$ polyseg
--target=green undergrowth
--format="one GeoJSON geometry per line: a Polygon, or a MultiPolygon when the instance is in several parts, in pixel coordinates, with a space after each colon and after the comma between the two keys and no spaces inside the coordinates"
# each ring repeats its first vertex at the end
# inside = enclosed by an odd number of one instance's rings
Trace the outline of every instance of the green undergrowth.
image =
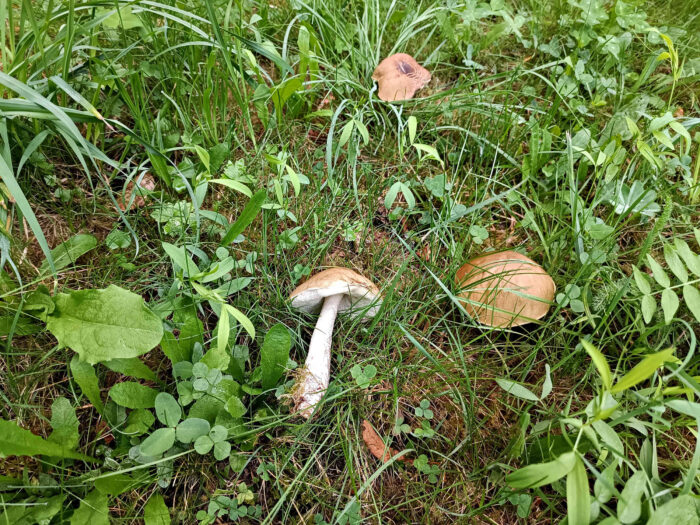
{"type": "Polygon", "coordinates": [[[692,0],[669,3],[628,0],[467,1],[419,2],[309,0],[220,2],[92,1],[0,3],[0,345],[0,524],[198,523],[510,523],[699,524],[698,360],[695,354],[700,323],[700,111],[700,17],[692,0]],[[309,276],[329,266],[349,267],[370,278],[383,291],[381,310],[368,323],[342,316],[335,325],[330,389],[308,422],[293,415],[293,397],[316,320],[291,308],[288,294],[309,276]],[[476,323],[458,299],[454,273],[471,257],[509,249],[531,257],[551,275],[558,289],[546,317],[536,323],[500,330],[476,323]],[[411,54],[432,73],[432,80],[413,100],[389,104],[380,100],[371,76],[380,59],[399,51],[411,54]],[[369,450],[367,427],[397,454],[385,463],[369,450]]]}

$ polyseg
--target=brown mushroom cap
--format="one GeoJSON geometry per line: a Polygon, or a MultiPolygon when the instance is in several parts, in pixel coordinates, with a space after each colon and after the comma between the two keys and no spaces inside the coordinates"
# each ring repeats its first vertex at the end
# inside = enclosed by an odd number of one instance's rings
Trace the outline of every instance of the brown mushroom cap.
{"type": "Polygon", "coordinates": [[[379,88],[378,95],[380,99],[388,102],[411,99],[416,91],[424,87],[431,80],[431,73],[424,68],[410,55],[403,53],[397,53],[382,60],[373,73],[372,79],[377,81],[379,88]]]}
{"type": "Polygon", "coordinates": [[[365,318],[373,317],[379,309],[381,302],[380,291],[376,285],[363,276],[347,268],[334,267],[320,272],[314,275],[295,289],[290,296],[292,306],[308,313],[319,311],[326,297],[341,294],[345,294],[338,308],[339,312],[348,311],[352,315],[362,312],[365,318]],[[365,310],[373,302],[377,303],[365,310]]]}
{"type": "Polygon", "coordinates": [[[462,301],[467,312],[480,323],[493,327],[519,326],[540,319],[545,316],[554,298],[556,287],[554,282],[541,266],[522,254],[512,251],[482,255],[466,263],[458,270],[455,279],[460,290],[459,296],[467,300],[462,301]]]}

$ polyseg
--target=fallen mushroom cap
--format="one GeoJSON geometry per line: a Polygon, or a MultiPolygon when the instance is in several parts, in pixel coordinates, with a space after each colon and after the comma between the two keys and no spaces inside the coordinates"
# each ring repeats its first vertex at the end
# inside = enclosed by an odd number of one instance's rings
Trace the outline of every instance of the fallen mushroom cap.
{"type": "Polygon", "coordinates": [[[373,317],[380,308],[380,292],[376,285],[361,275],[346,268],[335,267],[318,273],[296,288],[290,296],[292,306],[305,312],[310,313],[320,310],[325,298],[344,293],[338,308],[338,312],[346,312],[353,316],[362,313],[365,318],[373,317]],[[368,309],[364,309],[374,302],[368,309]]]}
{"type": "Polygon", "coordinates": [[[397,53],[382,60],[373,73],[372,79],[377,81],[379,88],[378,95],[381,100],[388,101],[406,100],[412,98],[416,91],[424,87],[431,79],[431,73],[423,67],[410,55],[403,53],[397,53]]]}
{"type": "Polygon", "coordinates": [[[555,283],[540,265],[523,255],[512,250],[478,257],[468,262],[458,270],[455,279],[460,291],[459,295],[467,300],[461,301],[468,313],[481,323],[493,327],[519,326],[540,319],[545,316],[554,297],[556,288],[555,283]]]}

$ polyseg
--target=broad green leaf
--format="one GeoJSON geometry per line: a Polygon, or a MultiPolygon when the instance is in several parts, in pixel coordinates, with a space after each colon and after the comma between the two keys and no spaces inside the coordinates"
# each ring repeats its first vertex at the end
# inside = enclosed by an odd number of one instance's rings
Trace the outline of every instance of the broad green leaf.
{"type": "Polygon", "coordinates": [[[118,358],[102,362],[102,364],[111,370],[118,373],[140,379],[155,381],[156,377],[155,373],[137,357],[131,358],[118,358]]]}
{"type": "Polygon", "coordinates": [[[126,474],[118,473],[114,473],[114,474],[98,478],[94,481],[95,488],[104,494],[116,496],[142,485],[144,483],[126,474]]]}
{"type": "Polygon", "coordinates": [[[665,405],[676,411],[681,413],[696,418],[700,423],[700,403],[692,402],[686,399],[677,399],[673,400],[665,401],[665,405]]]}
{"type": "Polygon", "coordinates": [[[138,16],[132,12],[132,6],[122,6],[117,9],[104,9],[99,12],[99,14],[104,14],[111,11],[115,11],[101,22],[105,28],[115,30],[119,28],[126,30],[143,27],[143,24],[138,16]]]}
{"type": "Polygon", "coordinates": [[[354,128],[355,121],[351,118],[343,127],[339,138],[338,147],[342,148],[348,141],[354,128]]]}
{"type": "Polygon", "coordinates": [[[182,414],[182,410],[176,399],[168,393],[160,392],[155,399],[155,410],[158,420],[163,424],[170,427],[175,427],[181,419],[182,414]]]}
{"type": "Polygon", "coordinates": [[[149,351],[161,341],[163,330],[161,320],[149,310],[140,296],[111,284],[107,289],[95,290],[85,290],[58,294],[55,298],[56,310],[47,317],[47,327],[63,346],[69,347],[80,355],[82,360],[92,364],[112,359],[136,357],[149,351]]]}
{"type": "Polygon", "coordinates": [[[170,525],[171,521],[170,514],[163,497],[159,492],[154,492],[149,499],[144,508],[144,525],[170,525]]]}
{"type": "Polygon", "coordinates": [[[362,138],[365,145],[369,144],[369,133],[367,129],[367,128],[363,122],[359,120],[356,120],[355,123],[358,130],[362,138]]]}
{"type": "Polygon", "coordinates": [[[207,420],[212,425],[215,421],[217,416],[224,408],[224,402],[220,399],[209,395],[205,395],[196,401],[191,407],[188,413],[188,418],[199,418],[207,420]]]}
{"type": "Polygon", "coordinates": [[[291,345],[291,339],[288,328],[280,322],[271,328],[265,336],[261,352],[262,385],[263,389],[267,389],[274,388],[279,380],[285,372],[285,367],[288,361],[291,345]]]}
{"type": "Polygon", "coordinates": [[[566,476],[573,468],[577,459],[576,454],[572,451],[561,455],[553,461],[526,466],[506,476],[506,482],[514,488],[534,488],[550,484],[566,476]]]}
{"type": "Polygon", "coordinates": [[[628,389],[649,378],[666,362],[675,361],[673,354],[676,349],[672,347],[665,350],[645,356],[642,361],[633,367],[626,375],[621,378],[611,390],[614,393],[618,393],[628,389]]]}
{"type": "Polygon", "coordinates": [[[641,306],[643,318],[645,323],[650,323],[656,311],[657,305],[655,300],[652,295],[646,295],[642,297],[641,306]]]}
{"type": "Polygon", "coordinates": [[[147,386],[135,382],[128,381],[116,384],[109,390],[109,397],[116,403],[127,408],[137,409],[152,408],[155,406],[155,401],[158,391],[147,386]]]}
{"type": "Polygon", "coordinates": [[[87,461],[92,461],[90,457],[70,450],[66,447],[52,441],[48,441],[18,426],[12,421],[0,419],[0,458],[4,458],[10,456],[35,456],[42,455],[55,457],[79,459],[87,461]]]}
{"type": "Polygon", "coordinates": [[[669,268],[680,281],[685,283],[688,279],[688,274],[675,249],[668,244],[665,244],[663,249],[664,257],[669,268]]]}
{"type": "Polygon", "coordinates": [[[646,525],[697,525],[700,521],[700,513],[695,499],[692,495],[685,494],[671,500],[656,509],[651,515],[646,525]]]}
{"type": "Polygon", "coordinates": [[[235,396],[231,396],[228,400],[226,404],[226,410],[231,416],[235,418],[240,418],[244,416],[247,411],[247,407],[243,403],[240,398],[235,396]]]}
{"type": "Polygon", "coordinates": [[[669,324],[674,317],[678,309],[679,305],[679,300],[677,295],[671,288],[667,288],[662,291],[661,301],[661,305],[664,316],[665,324],[669,324]]]}
{"type": "Polygon", "coordinates": [[[81,361],[78,355],[74,355],[70,363],[71,374],[74,380],[80,388],[83,394],[93,405],[98,412],[102,414],[104,407],[101,398],[99,384],[97,376],[94,367],[85,361],[81,361]]]}
{"type": "Polygon", "coordinates": [[[52,403],[51,414],[51,422],[52,432],[48,439],[70,450],[74,450],[77,446],[79,442],[79,422],[74,409],[69,400],[64,397],[59,397],[52,403]]]}
{"type": "Polygon", "coordinates": [[[256,192],[246,205],[237,220],[231,226],[226,233],[221,242],[221,246],[225,246],[231,244],[253,221],[260,211],[267,195],[266,190],[263,189],[256,192]]]}
{"type": "Polygon", "coordinates": [[[184,246],[176,246],[166,242],[161,242],[162,246],[164,250],[168,255],[173,263],[183,271],[185,277],[189,277],[200,273],[200,270],[189,254],[184,246]]]}
{"type": "Polygon", "coordinates": [[[700,291],[692,285],[686,284],[683,288],[683,294],[684,300],[689,309],[698,322],[700,323],[700,291]]]}
{"type": "Polygon", "coordinates": [[[162,339],[160,343],[161,349],[166,356],[170,359],[172,366],[179,362],[188,361],[191,357],[191,355],[187,355],[172,332],[164,331],[162,339]]]}
{"type": "Polygon", "coordinates": [[[544,399],[546,397],[551,393],[553,386],[551,376],[551,370],[549,364],[545,364],[545,379],[543,383],[540,399],[544,399]]]}
{"type": "Polygon", "coordinates": [[[431,158],[437,161],[444,167],[444,164],[436,148],[432,146],[424,144],[418,143],[412,143],[413,147],[420,152],[424,153],[424,157],[431,158]]]}
{"type": "Polygon", "coordinates": [[[301,189],[300,186],[301,184],[299,176],[289,165],[285,165],[285,169],[287,172],[287,176],[284,178],[291,181],[294,190],[295,196],[299,195],[301,189]]]}
{"type": "Polygon", "coordinates": [[[610,390],[612,383],[612,374],[606,359],[604,355],[594,346],[589,342],[583,339],[582,345],[592,360],[601,378],[603,385],[606,390],[610,390]]]}
{"type": "Polygon", "coordinates": [[[665,270],[661,266],[651,255],[647,255],[647,259],[648,265],[652,272],[654,278],[661,287],[668,288],[671,284],[670,280],[665,270]]]}
{"type": "Polygon", "coordinates": [[[536,402],[540,400],[538,396],[525,387],[515,382],[503,378],[495,379],[496,383],[504,390],[508,393],[514,396],[528,401],[532,401],[536,402]]]}
{"type": "MultiPolygon", "coordinates": [[[[60,244],[55,248],[51,252],[55,267],[57,271],[67,267],[76,262],[79,257],[92,250],[97,246],[97,240],[95,236],[88,234],[77,234],[66,241],[60,244]]],[[[47,260],[41,266],[39,270],[42,275],[47,275],[52,272],[47,260]]]]}
{"type": "Polygon", "coordinates": [[[123,431],[125,434],[137,436],[141,435],[149,431],[150,427],[154,424],[155,418],[150,410],[142,409],[135,409],[137,410],[132,410],[127,419],[126,426],[123,431]]]}
{"type": "Polygon", "coordinates": [[[567,507],[568,525],[588,525],[590,520],[590,499],[588,481],[586,471],[582,461],[577,458],[573,468],[567,475],[566,484],[567,507]]]}
{"type": "Polygon", "coordinates": [[[677,236],[674,240],[674,244],[677,251],[690,271],[697,276],[700,276],[700,255],[695,254],[690,248],[688,244],[677,236]]]}
{"type": "Polygon", "coordinates": [[[192,353],[197,343],[203,346],[204,344],[204,330],[203,325],[195,313],[190,312],[185,318],[180,327],[180,332],[178,342],[180,349],[180,354],[185,358],[181,360],[191,361],[192,357],[192,353]]]}
{"type": "Polygon", "coordinates": [[[198,437],[209,434],[210,429],[210,423],[202,418],[189,417],[177,425],[176,432],[176,436],[179,441],[186,444],[194,442],[198,437]]]}
{"type": "MultiPolygon", "coordinates": [[[[231,358],[230,354],[223,350],[218,345],[209,350],[200,361],[205,364],[210,368],[215,369],[226,370],[231,358]]],[[[227,313],[225,317],[228,317],[227,313]]]]}
{"type": "Polygon", "coordinates": [[[234,190],[245,195],[250,198],[251,198],[253,194],[247,186],[241,182],[229,179],[211,179],[209,182],[222,185],[234,190]]]}
{"type": "Polygon", "coordinates": [[[231,444],[226,441],[222,441],[214,444],[213,454],[216,460],[221,461],[228,458],[230,454],[231,450],[231,444]]]}
{"type": "Polygon", "coordinates": [[[194,448],[199,454],[203,455],[208,453],[213,447],[214,443],[209,436],[201,436],[195,440],[194,444],[194,448]]]}
{"type": "Polygon", "coordinates": [[[390,209],[393,205],[395,201],[399,191],[402,186],[401,182],[395,182],[389,189],[385,195],[384,204],[385,208],[390,209]]]}
{"type": "Polygon", "coordinates": [[[70,525],[110,525],[108,501],[107,495],[97,490],[92,490],[80,504],[71,517],[70,521],[70,525]]]}
{"type": "Polygon", "coordinates": [[[651,294],[651,287],[647,279],[647,276],[642,272],[635,266],[633,266],[633,271],[635,282],[640,291],[644,294],[651,294]]]}
{"type": "Polygon", "coordinates": [[[617,462],[613,462],[606,467],[598,478],[596,478],[594,485],[594,493],[598,502],[603,503],[607,503],[614,496],[614,484],[615,474],[617,467],[617,462]]]}
{"type": "Polygon", "coordinates": [[[597,420],[592,422],[592,426],[601,438],[606,447],[609,450],[618,457],[624,457],[624,447],[620,438],[613,428],[602,420],[597,420]]]}
{"type": "Polygon", "coordinates": [[[176,431],[174,428],[161,428],[156,430],[140,444],[140,450],[143,455],[148,456],[158,456],[162,454],[172,447],[175,441],[176,431]]]}
{"type": "Polygon", "coordinates": [[[252,323],[246,315],[236,308],[228,304],[223,304],[222,308],[229,312],[241,325],[248,333],[253,340],[256,332],[252,323]]]}
{"type": "Polygon", "coordinates": [[[646,480],[646,475],[643,470],[637,470],[627,481],[618,500],[617,507],[617,516],[620,522],[624,524],[631,524],[637,522],[641,515],[642,511],[642,498],[645,492],[646,480]]]}

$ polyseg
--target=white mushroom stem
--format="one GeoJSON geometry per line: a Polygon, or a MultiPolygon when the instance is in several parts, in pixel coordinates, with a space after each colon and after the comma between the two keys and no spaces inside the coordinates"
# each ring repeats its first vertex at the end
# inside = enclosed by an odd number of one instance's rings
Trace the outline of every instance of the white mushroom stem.
{"type": "Polygon", "coordinates": [[[297,399],[297,410],[303,416],[308,418],[312,415],[314,407],[322,398],[329,384],[332,339],[334,324],[342,298],[344,294],[337,294],[325,298],[321,311],[311,338],[303,375],[296,395],[297,399]]]}

